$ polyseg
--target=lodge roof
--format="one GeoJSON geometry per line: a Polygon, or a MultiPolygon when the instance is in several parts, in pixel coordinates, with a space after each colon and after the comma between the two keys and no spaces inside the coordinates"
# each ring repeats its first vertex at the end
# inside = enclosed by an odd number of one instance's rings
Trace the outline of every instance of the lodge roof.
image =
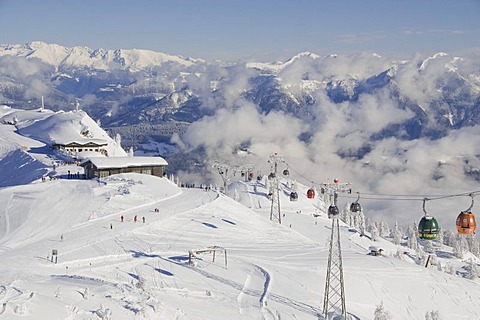
{"type": "Polygon", "coordinates": [[[99,169],[110,168],[122,168],[131,167],[154,166],[167,166],[168,164],[166,160],[161,157],[91,157],[86,159],[79,165],[84,166],[90,161],[95,167],[99,169]]]}
{"type": "Polygon", "coordinates": [[[60,145],[73,147],[74,146],[104,146],[108,145],[108,141],[101,139],[88,139],[90,140],[78,141],[61,141],[57,140],[52,142],[55,145],[60,145]]]}

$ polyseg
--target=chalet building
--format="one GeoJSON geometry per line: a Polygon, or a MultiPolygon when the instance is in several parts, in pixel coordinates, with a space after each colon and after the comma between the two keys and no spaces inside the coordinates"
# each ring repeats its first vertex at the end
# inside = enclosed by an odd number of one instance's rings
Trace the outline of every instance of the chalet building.
{"type": "Polygon", "coordinates": [[[92,157],[87,159],[80,164],[84,169],[86,178],[89,179],[106,177],[114,174],[127,173],[138,173],[152,175],[160,177],[164,177],[165,169],[168,164],[163,158],[159,157],[92,157]]]}
{"type": "Polygon", "coordinates": [[[71,155],[76,156],[77,153],[86,151],[97,152],[103,155],[108,156],[106,148],[108,144],[107,141],[100,139],[91,139],[93,140],[88,140],[84,142],[71,141],[67,142],[54,142],[52,146],[54,149],[62,151],[71,155]]]}

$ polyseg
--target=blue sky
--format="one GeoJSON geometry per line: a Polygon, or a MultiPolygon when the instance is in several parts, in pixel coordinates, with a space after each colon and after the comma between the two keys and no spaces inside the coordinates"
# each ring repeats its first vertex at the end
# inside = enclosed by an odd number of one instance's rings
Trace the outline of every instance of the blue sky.
{"type": "Polygon", "coordinates": [[[63,45],[69,47],[78,45],[92,48],[119,49],[147,49],[197,58],[234,60],[242,58],[253,58],[263,61],[283,59],[303,51],[310,51],[321,55],[333,53],[348,54],[368,51],[408,58],[417,52],[430,53],[441,51],[449,53],[459,53],[480,47],[480,0],[333,0],[329,1],[313,0],[180,0],[160,1],[132,0],[128,1],[90,0],[0,0],[0,43],[22,44],[37,40],[63,45]]]}

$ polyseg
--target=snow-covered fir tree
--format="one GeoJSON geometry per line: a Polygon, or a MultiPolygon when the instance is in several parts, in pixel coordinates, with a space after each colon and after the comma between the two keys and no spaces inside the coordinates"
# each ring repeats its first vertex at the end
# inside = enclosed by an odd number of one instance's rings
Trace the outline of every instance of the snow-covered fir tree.
{"type": "Polygon", "coordinates": [[[423,248],[425,252],[429,253],[433,253],[434,251],[434,249],[432,241],[428,240],[425,240],[423,243],[423,248]]]}
{"type": "Polygon", "coordinates": [[[397,222],[395,222],[395,225],[391,232],[391,236],[393,239],[393,243],[396,245],[400,245],[403,237],[400,229],[397,222]]]}
{"type": "Polygon", "coordinates": [[[445,245],[452,247],[454,247],[455,238],[455,234],[450,230],[446,230],[442,231],[444,229],[442,228],[440,232],[442,233],[443,239],[442,243],[445,245]]]}
{"type": "Polygon", "coordinates": [[[479,276],[479,274],[477,264],[474,260],[475,259],[469,259],[467,266],[466,265],[467,271],[466,278],[473,280],[477,279],[479,276]]]}
{"type": "Polygon", "coordinates": [[[434,310],[434,311],[427,312],[425,315],[425,320],[442,320],[442,318],[438,310],[434,310]]]}
{"type": "Polygon", "coordinates": [[[381,304],[376,307],[374,314],[374,320],[391,320],[391,316],[389,312],[385,310],[384,305],[383,307],[383,302],[382,300],[381,304]]]}
{"type": "Polygon", "coordinates": [[[461,235],[457,235],[455,238],[455,242],[453,244],[453,252],[456,257],[462,259],[467,252],[468,252],[468,243],[465,237],[461,235]]]}
{"type": "Polygon", "coordinates": [[[410,225],[407,230],[408,244],[407,244],[409,248],[414,250],[418,250],[419,246],[418,241],[418,234],[414,227],[416,225],[410,225]]]}
{"type": "Polygon", "coordinates": [[[370,229],[371,237],[373,241],[377,241],[378,240],[380,235],[379,236],[379,232],[376,224],[374,223],[372,223],[370,227],[370,229]]]}
{"type": "Polygon", "coordinates": [[[377,228],[379,232],[380,237],[387,237],[390,233],[390,229],[388,225],[385,221],[384,222],[383,220],[376,223],[377,224],[377,228]]]}
{"type": "Polygon", "coordinates": [[[115,136],[114,142],[115,140],[116,145],[120,147],[121,145],[122,138],[121,137],[120,133],[117,133],[115,136]]]}
{"type": "Polygon", "coordinates": [[[478,257],[480,257],[480,244],[478,240],[473,236],[467,236],[466,238],[468,245],[469,251],[473,254],[478,257]]]}

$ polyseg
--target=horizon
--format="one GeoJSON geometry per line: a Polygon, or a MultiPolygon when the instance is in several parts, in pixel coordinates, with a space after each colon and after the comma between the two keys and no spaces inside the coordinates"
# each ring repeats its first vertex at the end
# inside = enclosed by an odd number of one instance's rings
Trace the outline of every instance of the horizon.
{"type": "Polygon", "coordinates": [[[421,52],[429,54],[442,51],[454,54],[476,49],[480,32],[480,22],[476,18],[480,12],[480,3],[468,0],[456,2],[417,2],[413,1],[369,3],[349,0],[339,2],[323,2],[301,1],[296,3],[267,1],[259,3],[251,1],[231,1],[227,3],[213,0],[202,3],[188,0],[173,3],[163,2],[152,3],[140,2],[133,6],[127,1],[116,2],[106,1],[99,3],[88,1],[79,3],[64,0],[61,5],[51,0],[39,2],[2,0],[0,4],[0,25],[4,31],[0,37],[0,43],[19,44],[41,41],[67,47],[84,46],[93,49],[140,49],[209,60],[237,60],[242,59],[262,61],[284,60],[300,52],[310,51],[321,55],[368,52],[405,57],[421,52]],[[435,5],[435,12],[431,13],[431,7],[435,5]]]}

